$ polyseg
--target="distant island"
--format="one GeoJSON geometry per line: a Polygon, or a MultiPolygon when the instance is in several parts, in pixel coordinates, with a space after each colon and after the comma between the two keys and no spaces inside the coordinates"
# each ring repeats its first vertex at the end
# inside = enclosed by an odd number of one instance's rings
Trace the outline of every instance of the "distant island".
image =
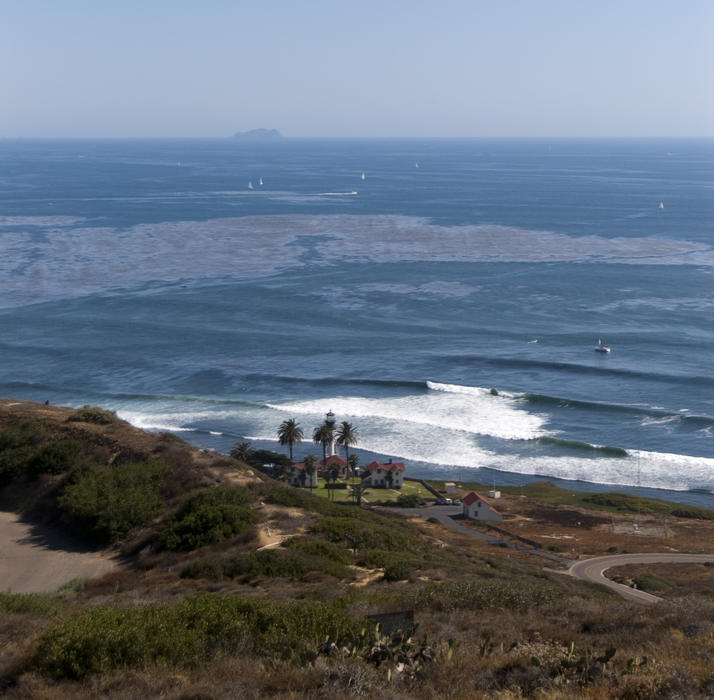
{"type": "Polygon", "coordinates": [[[267,139],[279,139],[283,138],[282,134],[276,129],[270,129],[260,128],[242,132],[236,132],[233,137],[238,139],[262,140],[267,139]]]}

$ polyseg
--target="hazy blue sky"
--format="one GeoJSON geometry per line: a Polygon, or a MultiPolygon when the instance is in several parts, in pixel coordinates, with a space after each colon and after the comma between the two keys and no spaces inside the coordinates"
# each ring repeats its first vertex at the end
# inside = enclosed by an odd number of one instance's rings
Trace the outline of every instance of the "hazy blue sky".
{"type": "Polygon", "coordinates": [[[714,0],[349,0],[0,0],[0,136],[222,136],[257,127],[275,127],[289,136],[714,136],[714,0]]]}

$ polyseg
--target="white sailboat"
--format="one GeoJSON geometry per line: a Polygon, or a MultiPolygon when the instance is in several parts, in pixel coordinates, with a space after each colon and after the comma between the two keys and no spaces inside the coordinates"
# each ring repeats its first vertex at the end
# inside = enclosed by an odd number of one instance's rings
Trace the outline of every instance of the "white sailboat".
{"type": "Polygon", "coordinates": [[[253,181],[249,181],[248,185],[248,189],[251,190],[255,189],[254,188],[252,182],[253,181]]]}
{"type": "Polygon", "coordinates": [[[361,180],[363,180],[363,182],[366,178],[365,172],[362,172],[361,175],[361,180]]]}
{"type": "Polygon", "coordinates": [[[664,209],[664,206],[663,201],[660,201],[659,205],[659,209],[662,210],[664,209]]]}
{"type": "Polygon", "coordinates": [[[610,347],[603,344],[601,339],[598,339],[598,342],[594,349],[597,352],[606,354],[611,352],[611,348],[610,347]]]}
{"type": "Polygon", "coordinates": [[[263,186],[264,182],[263,184],[262,175],[259,179],[259,185],[262,186],[263,186]]]}

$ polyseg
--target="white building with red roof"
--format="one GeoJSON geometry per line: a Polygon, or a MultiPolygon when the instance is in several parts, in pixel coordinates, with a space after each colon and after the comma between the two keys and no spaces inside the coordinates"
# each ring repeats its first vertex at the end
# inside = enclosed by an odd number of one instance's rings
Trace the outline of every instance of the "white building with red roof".
{"type": "Polygon", "coordinates": [[[392,462],[391,460],[386,464],[375,461],[366,466],[364,475],[361,482],[366,486],[400,489],[403,483],[405,467],[404,463],[392,462]]]}
{"type": "Polygon", "coordinates": [[[324,460],[319,460],[319,470],[321,474],[325,475],[329,473],[333,468],[337,468],[338,472],[338,478],[345,478],[345,475],[347,466],[347,462],[339,456],[335,454],[329,456],[324,460]]]}
{"type": "Polygon", "coordinates": [[[292,486],[314,488],[318,486],[317,467],[314,468],[311,473],[308,471],[304,462],[294,462],[291,466],[286,469],[286,479],[292,486]]]}
{"type": "Polygon", "coordinates": [[[463,512],[464,516],[470,519],[485,521],[501,521],[502,517],[485,499],[475,492],[471,492],[462,500],[463,508],[463,512]]]}

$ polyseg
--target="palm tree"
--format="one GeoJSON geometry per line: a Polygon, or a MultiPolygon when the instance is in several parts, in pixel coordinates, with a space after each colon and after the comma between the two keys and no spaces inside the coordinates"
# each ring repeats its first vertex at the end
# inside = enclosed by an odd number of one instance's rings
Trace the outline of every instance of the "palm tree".
{"type": "Polygon", "coordinates": [[[353,477],[359,473],[359,459],[357,455],[353,454],[348,457],[348,463],[351,473],[353,477]]]}
{"type": "Polygon", "coordinates": [[[348,421],[343,421],[337,429],[337,438],[336,443],[345,450],[346,458],[349,464],[349,450],[350,446],[356,445],[358,440],[357,430],[348,421]]]}
{"type": "Polygon", "coordinates": [[[249,442],[238,442],[230,452],[230,456],[243,462],[247,464],[250,458],[253,451],[249,442]]]}
{"type": "Polygon", "coordinates": [[[289,449],[289,454],[291,462],[293,461],[293,445],[303,440],[303,432],[299,425],[295,419],[288,419],[282,422],[277,432],[279,443],[282,446],[288,445],[289,449]]]}
{"type": "Polygon", "coordinates": [[[314,429],[313,434],[313,442],[317,444],[321,444],[323,452],[323,466],[326,467],[326,453],[328,446],[332,445],[334,438],[334,429],[326,422],[314,429]]]}
{"type": "Polygon", "coordinates": [[[314,455],[310,454],[305,457],[304,462],[305,470],[304,472],[309,480],[310,489],[312,492],[313,484],[313,478],[316,469],[317,459],[314,455]]]}
{"type": "Polygon", "coordinates": [[[328,470],[328,481],[331,480],[333,484],[333,488],[331,490],[330,495],[332,500],[335,501],[335,490],[334,486],[339,478],[339,470],[338,466],[334,465],[328,470]]]}

